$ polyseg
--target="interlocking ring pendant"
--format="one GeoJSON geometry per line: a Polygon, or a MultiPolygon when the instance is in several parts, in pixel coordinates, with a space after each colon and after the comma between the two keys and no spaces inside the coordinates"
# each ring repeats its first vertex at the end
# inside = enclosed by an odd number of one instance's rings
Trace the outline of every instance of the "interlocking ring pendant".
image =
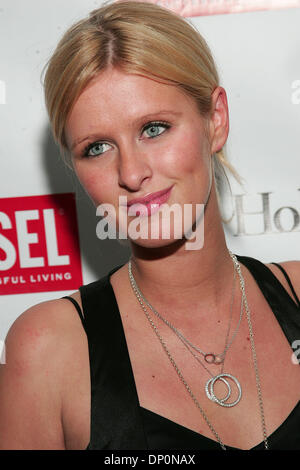
{"type": "Polygon", "coordinates": [[[224,359],[222,355],[211,353],[206,353],[204,356],[205,361],[210,364],[218,364],[216,365],[223,363],[224,359]]]}
{"type": "Polygon", "coordinates": [[[240,401],[242,394],[241,386],[237,379],[233,375],[226,373],[222,373],[208,380],[205,387],[206,394],[208,398],[221,406],[226,407],[231,407],[236,405],[240,401]],[[220,399],[215,396],[214,391],[214,385],[219,379],[226,385],[228,390],[227,394],[224,398],[220,399]],[[238,391],[238,396],[235,401],[231,402],[227,402],[231,395],[231,388],[229,383],[227,379],[231,379],[237,387],[238,391]]]}

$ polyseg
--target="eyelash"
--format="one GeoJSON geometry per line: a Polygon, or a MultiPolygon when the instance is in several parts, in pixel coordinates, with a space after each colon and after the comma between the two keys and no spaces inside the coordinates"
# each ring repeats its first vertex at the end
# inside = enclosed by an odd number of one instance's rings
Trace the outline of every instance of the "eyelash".
{"type": "MultiPolygon", "coordinates": [[[[97,141],[87,145],[83,150],[81,156],[83,158],[89,158],[98,157],[102,154],[96,155],[88,155],[89,151],[95,146],[100,144],[104,144],[107,142],[97,141]]],[[[165,127],[166,130],[170,128],[170,124],[164,121],[151,121],[143,127],[142,132],[142,134],[148,129],[152,127],[159,126],[165,127]]],[[[149,137],[149,139],[152,139],[159,136],[163,134],[165,132],[161,132],[163,133],[156,135],[158,136],[149,137]]]]}

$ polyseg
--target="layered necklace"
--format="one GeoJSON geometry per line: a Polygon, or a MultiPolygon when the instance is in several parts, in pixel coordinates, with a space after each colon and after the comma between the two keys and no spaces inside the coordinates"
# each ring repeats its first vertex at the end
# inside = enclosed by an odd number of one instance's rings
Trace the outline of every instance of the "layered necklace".
{"type": "Polygon", "coordinates": [[[131,286],[141,307],[175,370],[207,424],[219,443],[222,449],[227,450],[221,439],[209,420],[182,374],[166,345],[166,344],[152,318],[144,305],[144,301],[155,315],[167,325],[176,335],[201,366],[209,373],[210,377],[206,383],[205,388],[205,392],[208,399],[223,407],[232,407],[238,404],[242,396],[242,388],[238,380],[234,375],[224,372],[224,366],[226,354],[233,342],[240,326],[243,314],[243,307],[245,307],[247,318],[252,355],[254,365],[262,429],[265,449],[268,449],[268,444],[263,405],[259,374],[258,369],[250,311],[246,296],[245,287],[245,283],[238,260],[232,252],[228,250],[233,262],[234,274],[230,308],[229,322],[227,330],[224,349],[222,353],[206,352],[193,344],[181,332],[159,313],[155,309],[145,298],[139,289],[132,273],[131,258],[128,264],[128,272],[131,286]],[[239,321],[229,342],[229,340],[232,318],[232,311],[235,287],[236,272],[238,273],[240,282],[241,298],[241,305],[239,321]],[[214,386],[219,381],[223,382],[227,390],[225,397],[216,397],[214,386]],[[209,369],[206,364],[211,365],[221,365],[221,372],[215,376],[209,369]],[[232,385],[235,385],[236,397],[233,401],[229,401],[232,394],[232,385]],[[199,356],[199,352],[203,359],[203,363],[199,356]]]}

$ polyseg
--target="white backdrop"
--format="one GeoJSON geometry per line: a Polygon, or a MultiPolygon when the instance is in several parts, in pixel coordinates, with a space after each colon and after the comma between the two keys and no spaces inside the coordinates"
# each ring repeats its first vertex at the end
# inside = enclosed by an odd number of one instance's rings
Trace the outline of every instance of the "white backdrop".
{"type": "MultiPolygon", "coordinates": [[[[201,31],[211,48],[220,72],[221,84],[226,89],[230,108],[230,132],[227,149],[230,161],[244,178],[244,187],[240,187],[231,177],[233,200],[225,195],[225,216],[234,210],[232,221],[225,228],[229,248],[236,253],[255,257],[265,262],[299,259],[300,203],[300,170],[299,137],[300,111],[300,8],[194,17],[188,19],[201,31]]],[[[65,29],[93,9],[101,5],[101,1],[81,0],[0,0],[0,163],[0,213],[5,211],[4,198],[45,195],[75,192],[78,218],[83,281],[87,283],[103,275],[111,268],[126,261],[129,252],[114,241],[98,241],[95,232],[97,218],[93,207],[69,170],[64,168],[50,134],[44,103],[40,77],[43,67],[65,29]]],[[[40,292],[32,292],[5,295],[0,282],[0,341],[4,339],[11,324],[26,308],[38,302],[63,296],[76,289],[40,292]]],[[[0,224],[0,235],[6,232],[0,224]]],[[[0,273],[2,280],[6,273],[3,269],[0,273]]]]}

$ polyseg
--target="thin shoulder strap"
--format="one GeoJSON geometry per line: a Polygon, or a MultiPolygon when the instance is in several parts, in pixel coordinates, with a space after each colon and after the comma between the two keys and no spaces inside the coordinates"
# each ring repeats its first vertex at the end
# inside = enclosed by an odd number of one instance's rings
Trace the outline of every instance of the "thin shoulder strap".
{"type": "Polygon", "coordinates": [[[80,318],[83,325],[84,327],[85,325],[85,323],[83,315],[80,307],[77,301],[71,297],[69,296],[64,296],[63,299],[67,299],[71,301],[75,307],[78,313],[80,318]]]}
{"type": "Polygon", "coordinates": [[[283,267],[279,264],[274,262],[270,263],[275,265],[281,270],[285,277],[291,289],[293,295],[299,307],[300,307],[300,301],[296,293],[289,277],[287,273],[283,267]]]}
{"type": "Polygon", "coordinates": [[[239,261],[248,268],[270,306],[282,329],[291,345],[294,340],[299,339],[300,323],[299,307],[269,267],[257,259],[251,257],[236,255],[239,261]]]}

